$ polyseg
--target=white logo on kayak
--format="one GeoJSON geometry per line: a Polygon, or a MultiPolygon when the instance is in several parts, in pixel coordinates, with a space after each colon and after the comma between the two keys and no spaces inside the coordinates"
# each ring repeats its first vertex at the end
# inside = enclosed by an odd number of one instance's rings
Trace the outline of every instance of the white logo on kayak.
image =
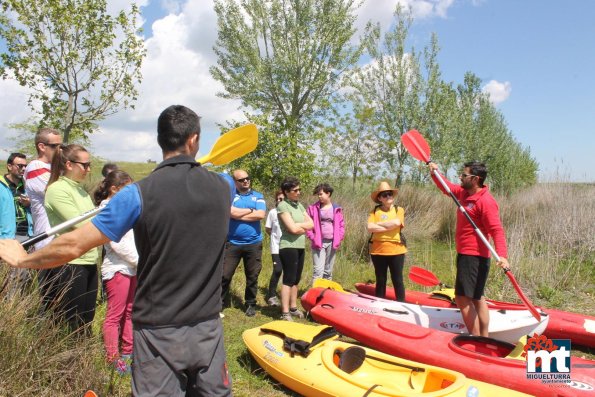
{"type": "Polygon", "coordinates": [[[593,386],[590,385],[582,382],[571,380],[567,385],[573,388],[586,391],[590,391],[594,390],[593,386]]]}
{"type": "Polygon", "coordinates": [[[440,327],[450,331],[457,331],[465,328],[465,326],[463,323],[457,322],[443,322],[439,324],[440,327]]]}
{"type": "Polygon", "coordinates": [[[284,353],[277,351],[277,349],[267,340],[266,339],[263,343],[264,347],[268,350],[280,357],[282,357],[284,353]]]}
{"type": "Polygon", "coordinates": [[[350,306],[350,309],[353,311],[360,313],[374,314],[378,312],[377,311],[373,309],[363,308],[356,307],[354,306],[350,306]]]}

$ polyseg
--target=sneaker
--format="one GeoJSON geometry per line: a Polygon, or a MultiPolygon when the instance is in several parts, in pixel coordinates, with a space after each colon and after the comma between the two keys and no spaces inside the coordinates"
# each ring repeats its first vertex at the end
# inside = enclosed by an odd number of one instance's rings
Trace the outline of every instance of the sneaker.
{"type": "Polygon", "coordinates": [[[304,316],[303,312],[296,308],[294,308],[289,310],[291,311],[289,312],[290,316],[295,317],[303,320],[304,316]]]}
{"type": "Polygon", "coordinates": [[[279,297],[273,296],[267,300],[268,305],[271,306],[276,307],[280,306],[280,302],[278,298],[279,297]]]}
{"type": "Polygon", "coordinates": [[[123,376],[130,374],[131,371],[130,367],[125,361],[121,359],[118,359],[112,362],[115,370],[118,374],[118,375],[123,376]]]}
{"type": "Polygon", "coordinates": [[[283,320],[292,322],[293,320],[293,319],[290,313],[282,313],[280,319],[283,320]]]}
{"type": "Polygon", "coordinates": [[[248,305],[247,310],[246,308],[245,314],[246,316],[251,317],[255,316],[256,312],[255,307],[254,305],[248,305]]]}

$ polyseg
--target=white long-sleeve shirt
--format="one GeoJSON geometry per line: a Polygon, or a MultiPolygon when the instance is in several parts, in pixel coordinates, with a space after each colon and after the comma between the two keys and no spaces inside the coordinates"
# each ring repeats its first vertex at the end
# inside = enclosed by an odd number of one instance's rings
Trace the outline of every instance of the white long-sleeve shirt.
{"type": "MultiPolygon", "coordinates": [[[[104,245],[105,251],[105,256],[101,268],[102,280],[109,280],[118,272],[130,276],[136,276],[138,260],[139,257],[136,249],[133,230],[129,230],[118,243],[111,241],[109,243],[104,245]]],[[[100,205],[102,207],[106,205],[109,200],[103,200],[100,205]]]]}

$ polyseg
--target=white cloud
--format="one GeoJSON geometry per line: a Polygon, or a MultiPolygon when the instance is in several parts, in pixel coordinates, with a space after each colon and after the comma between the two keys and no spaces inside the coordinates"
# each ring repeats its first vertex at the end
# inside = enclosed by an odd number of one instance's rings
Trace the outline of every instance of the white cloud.
{"type": "Polygon", "coordinates": [[[490,80],[482,89],[483,92],[488,94],[490,98],[490,102],[495,105],[497,105],[507,100],[510,95],[512,90],[512,86],[510,82],[499,82],[495,80],[490,80]]]}
{"type": "MultiPolygon", "coordinates": [[[[220,99],[216,95],[223,87],[210,76],[209,67],[215,65],[216,59],[213,50],[217,34],[216,18],[212,1],[190,0],[183,2],[172,0],[163,0],[159,4],[168,14],[155,21],[152,26],[153,36],[146,40],[147,55],[142,68],[143,79],[135,108],[119,112],[100,124],[100,131],[92,136],[92,153],[114,161],[145,161],[149,159],[160,159],[161,153],[156,141],[156,120],[160,112],[166,107],[173,104],[183,104],[195,110],[202,118],[201,152],[207,152],[218,135],[217,123],[223,123],[228,120],[243,120],[243,115],[238,109],[240,102],[220,99]]],[[[357,28],[362,28],[368,20],[378,21],[387,28],[393,19],[393,12],[397,3],[412,9],[416,18],[444,17],[453,0],[367,0],[359,11],[357,28]]],[[[0,120],[4,123],[22,122],[32,114],[28,109],[26,91],[11,80],[0,81],[0,120]]],[[[127,0],[108,0],[109,10],[116,10],[130,5],[127,0]]],[[[12,144],[5,139],[7,134],[1,134],[0,143],[1,148],[8,148],[12,144]]],[[[148,0],[143,0],[138,5],[145,8],[150,5],[148,0]]]]}
{"type": "Polygon", "coordinates": [[[361,32],[363,28],[368,21],[379,22],[384,29],[387,29],[393,20],[393,14],[398,4],[405,10],[410,9],[414,19],[424,19],[436,17],[446,18],[448,9],[453,5],[454,0],[366,0],[359,10],[357,26],[361,32]]]}

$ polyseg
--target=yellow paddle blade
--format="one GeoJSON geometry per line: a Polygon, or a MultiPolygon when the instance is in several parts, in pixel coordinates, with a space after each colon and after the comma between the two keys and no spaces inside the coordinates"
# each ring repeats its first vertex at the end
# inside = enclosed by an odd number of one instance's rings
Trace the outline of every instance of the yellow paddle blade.
{"type": "Polygon", "coordinates": [[[313,281],[313,287],[327,288],[332,289],[338,291],[345,292],[341,284],[331,280],[320,278],[317,279],[313,281]]]}
{"type": "Polygon", "coordinates": [[[214,144],[210,152],[196,160],[202,164],[209,163],[213,165],[221,165],[226,164],[243,156],[253,151],[256,147],[258,143],[258,132],[255,124],[246,124],[246,125],[233,129],[220,136],[214,144]]]}

